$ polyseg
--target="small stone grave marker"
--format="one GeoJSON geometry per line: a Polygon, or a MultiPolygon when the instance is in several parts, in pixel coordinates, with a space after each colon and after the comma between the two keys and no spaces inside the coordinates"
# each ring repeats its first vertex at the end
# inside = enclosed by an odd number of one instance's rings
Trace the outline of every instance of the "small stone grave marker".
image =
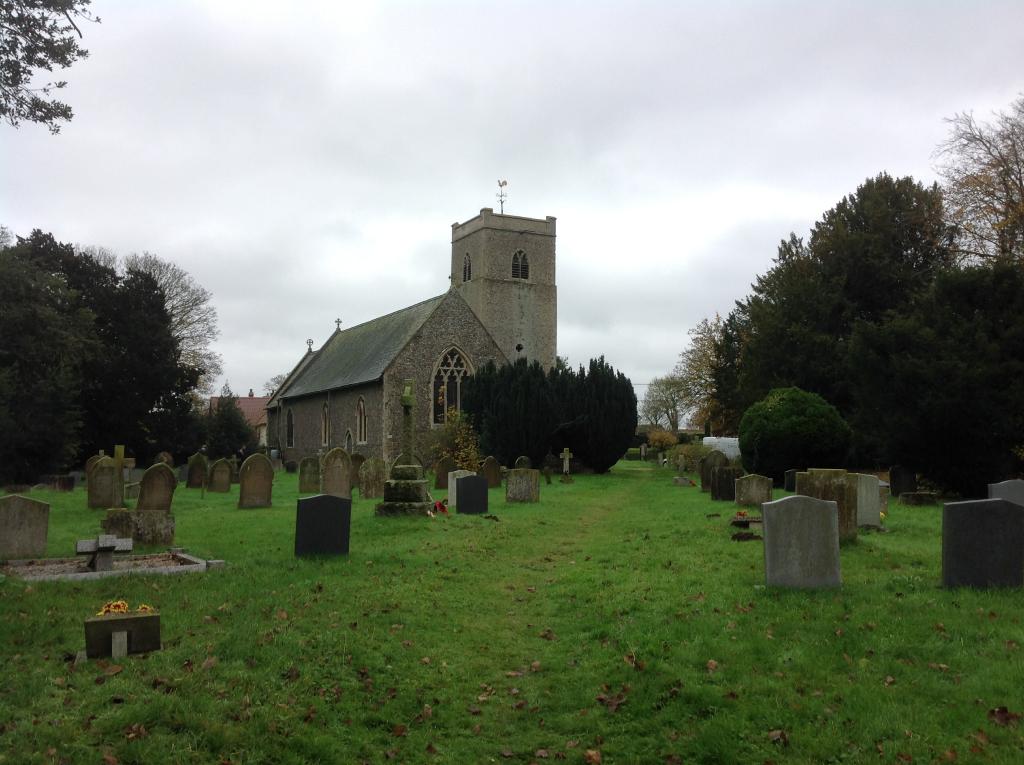
{"type": "Polygon", "coordinates": [[[352,499],[339,497],[332,495],[322,494],[297,500],[295,536],[295,556],[320,555],[332,556],[349,555],[352,499]]]}
{"type": "Polygon", "coordinates": [[[506,502],[513,502],[534,503],[539,501],[539,470],[524,469],[513,469],[508,472],[506,480],[506,502]]]}
{"type": "Polygon", "coordinates": [[[532,462],[528,456],[523,455],[517,458],[514,463],[514,469],[532,469],[532,462]]]}
{"type": "Polygon", "coordinates": [[[798,495],[762,504],[762,524],[764,544],[766,584],[770,587],[807,588],[828,588],[841,586],[838,507],[835,502],[798,495]]]}
{"type": "Polygon", "coordinates": [[[370,457],[361,465],[359,477],[360,493],[361,498],[378,498],[383,496],[386,477],[386,465],[380,457],[370,457]]]}
{"type": "Polygon", "coordinates": [[[314,456],[308,456],[299,461],[298,474],[298,489],[300,493],[319,493],[321,482],[321,471],[320,460],[314,456]]]}
{"type": "Polygon", "coordinates": [[[247,457],[239,471],[240,477],[240,484],[238,508],[247,508],[270,507],[272,503],[273,468],[269,458],[262,454],[256,453],[247,457]]]}
{"type": "Polygon", "coordinates": [[[197,452],[190,457],[188,461],[188,470],[186,482],[186,488],[203,488],[208,476],[208,463],[205,455],[197,452]]]}
{"type": "Polygon", "coordinates": [[[856,491],[857,527],[881,528],[881,505],[880,482],[876,475],[865,474],[851,474],[850,479],[855,483],[856,491]]]}
{"type": "Polygon", "coordinates": [[[492,488],[500,487],[502,482],[502,477],[501,466],[494,456],[488,456],[483,462],[478,473],[487,479],[489,489],[492,488]]]}
{"type": "Polygon", "coordinates": [[[117,470],[114,459],[107,457],[102,457],[94,463],[88,475],[88,507],[94,509],[102,509],[121,506],[121,500],[118,489],[120,485],[117,479],[117,470]]]}
{"type": "Polygon", "coordinates": [[[455,480],[459,502],[456,510],[461,514],[475,514],[486,515],[488,511],[488,486],[485,478],[471,472],[467,475],[459,477],[455,480]]]}
{"type": "Polygon", "coordinates": [[[230,464],[227,460],[222,458],[213,462],[210,468],[209,481],[207,488],[208,492],[221,493],[226,493],[230,491],[231,485],[231,468],[230,464]]]}
{"type": "Polygon", "coordinates": [[[335,447],[326,454],[323,459],[321,477],[321,493],[351,499],[351,485],[350,481],[351,465],[351,460],[348,454],[343,448],[335,447]]]}
{"type": "Polygon", "coordinates": [[[458,479],[474,474],[471,471],[459,469],[450,471],[447,476],[446,480],[448,495],[448,507],[453,510],[458,504],[458,490],[457,485],[458,479]]]}
{"type": "Polygon", "coordinates": [[[446,490],[450,488],[449,479],[449,474],[458,469],[454,459],[449,456],[445,456],[436,462],[434,466],[435,477],[434,488],[438,490],[444,489],[446,490]]]}
{"type": "Polygon", "coordinates": [[[50,505],[44,502],[17,495],[0,496],[0,560],[41,557],[45,555],[47,542],[50,505]]]}
{"type": "Polygon", "coordinates": [[[773,482],[771,478],[756,474],[751,474],[735,479],[735,501],[737,505],[744,507],[754,507],[759,508],[761,504],[772,501],[773,482]]]}
{"type": "Polygon", "coordinates": [[[700,482],[700,488],[702,492],[712,492],[712,472],[715,467],[727,467],[729,462],[728,458],[724,453],[714,450],[702,458],[699,464],[700,482]]]}
{"type": "Polygon", "coordinates": [[[121,613],[107,614],[86,619],[84,625],[87,658],[93,659],[106,657],[122,658],[130,654],[145,653],[161,649],[160,626],[160,616],[157,611],[142,613],[121,613]]]}
{"type": "Polygon", "coordinates": [[[1020,587],[1024,584],[1024,507],[1005,499],[985,499],[979,500],[945,503],[943,510],[942,543],[942,583],[944,587],[971,587],[975,588],[1020,587]]]}
{"type": "Polygon", "coordinates": [[[76,554],[90,556],[86,564],[88,568],[94,571],[108,571],[113,569],[113,553],[124,553],[133,551],[133,539],[118,538],[111,535],[102,534],[93,539],[79,540],[76,545],[76,554]]]}
{"type": "Polygon", "coordinates": [[[796,476],[799,471],[795,469],[790,469],[785,471],[784,472],[784,491],[791,492],[796,492],[796,476]]]}
{"type": "Polygon", "coordinates": [[[735,501],[735,484],[737,479],[743,476],[743,469],[737,468],[726,465],[724,466],[717,466],[712,468],[711,483],[711,499],[717,501],[735,501]]]}

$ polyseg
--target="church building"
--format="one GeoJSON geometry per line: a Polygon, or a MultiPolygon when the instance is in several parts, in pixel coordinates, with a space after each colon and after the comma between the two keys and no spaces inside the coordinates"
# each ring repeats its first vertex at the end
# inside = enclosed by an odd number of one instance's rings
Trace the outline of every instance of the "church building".
{"type": "Polygon", "coordinates": [[[492,360],[498,365],[524,358],[550,369],[556,360],[557,298],[555,276],[556,218],[536,219],[495,213],[486,207],[474,219],[452,225],[450,288],[446,293],[350,328],[336,330],[318,350],[309,349],[267,403],[267,444],[279,450],[284,460],[297,460],[341,446],[351,453],[381,457],[389,464],[400,452],[402,410],[399,402],[405,378],[415,381],[417,443],[422,445],[431,428],[443,425],[450,409],[460,410],[462,386],[474,370],[492,360]]]}

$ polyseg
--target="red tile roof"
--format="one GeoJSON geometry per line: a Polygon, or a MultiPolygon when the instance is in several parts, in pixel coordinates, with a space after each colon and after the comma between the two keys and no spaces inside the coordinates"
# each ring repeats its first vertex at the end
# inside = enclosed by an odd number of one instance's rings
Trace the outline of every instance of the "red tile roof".
{"type": "MultiPolygon", "coordinates": [[[[256,428],[261,425],[265,425],[267,421],[266,412],[266,406],[270,399],[270,396],[258,396],[250,395],[237,397],[236,402],[243,415],[252,428],[256,428]]],[[[210,398],[209,409],[211,412],[217,406],[221,397],[215,396],[210,398]]]]}

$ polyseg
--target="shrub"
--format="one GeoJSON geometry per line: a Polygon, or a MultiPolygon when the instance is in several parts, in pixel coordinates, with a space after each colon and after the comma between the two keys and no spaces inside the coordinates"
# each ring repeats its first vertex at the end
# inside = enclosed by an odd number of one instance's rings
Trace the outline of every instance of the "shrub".
{"type": "Polygon", "coordinates": [[[700,459],[707,455],[712,450],[700,443],[688,443],[677,447],[676,465],[682,472],[696,472],[700,459]],[[678,459],[683,459],[681,464],[678,459]]]}
{"type": "Polygon", "coordinates": [[[650,430],[647,434],[647,442],[653,448],[659,450],[664,450],[677,444],[678,440],[675,434],[659,428],[650,430]]]}
{"type": "Polygon", "coordinates": [[[639,448],[628,448],[624,458],[624,459],[629,460],[635,461],[639,461],[641,452],[639,448]]]}
{"type": "Polygon", "coordinates": [[[785,471],[793,468],[804,470],[810,467],[839,467],[845,460],[851,437],[851,430],[835,408],[818,395],[793,387],[773,390],[763,399],[746,410],[740,422],[739,443],[743,466],[747,471],[772,477],[777,482],[781,482],[785,471]]]}

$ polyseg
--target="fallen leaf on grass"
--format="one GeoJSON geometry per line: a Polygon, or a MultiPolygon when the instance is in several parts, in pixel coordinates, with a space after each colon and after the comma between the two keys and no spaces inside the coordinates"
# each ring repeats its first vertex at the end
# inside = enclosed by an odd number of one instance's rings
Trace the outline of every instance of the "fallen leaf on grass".
{"type": "Polygon", "coordinates": [[[947,762],[953,762],[959,758],[955,749],[949,749],[941,754],[941,760],[947,762]]]}
{"type": "Polygon", "coordinates": [[[539,758],[544,759],[549,757],[549,751],[545,749],[539,749],[535,751],[534,756],[539,758]]]}
{"type": "Polygon", "coordinates": [[[638,671],[644,670],[646,665],[642,660],[637,659],[634,652],[631,652],[623,656],[623,659],[626,664],[633,667],[638,671]]]}
{"type": "Polygon", "coordinates": [[[1016,725],[1021,718],[1021,714],[1009,711],[1007,707],[1001,706],[989,710],[988,715],[988,719],[998,725],[1003,726],[1016,725]]]}
{"type": "Polygon", "coordinates": [[[535,672],[539,671],[541,667],[541,661],[532,661],[530,667],[530,671],[535,672]]]}
{"type": "Polygon", "coordinates": [[[928,668],[939,671],[944,672],[948,671],[949,667],[948,665],[940,663],[929,663],[928,668]]]}
{"type": "Polygon", "coordinates": [[[540,633],[539,636],[544,639],[550,641],[556,640],[556,636],[554,632],[549,627],[540,633]]]}
{"type": "Polygon", "coordinates": [[[886,687],[893,685],[896,681],[894,677],[888,674],[883,681],[883,685],[886,687]]]}
{"type": "Polygon", "coordinates": [[[913,758],[911,754],[901,752],[896,754],[896,759],[902,762],[913,762],[913,758]]]}
{"type": "Polygon", "coordinates": [[[433,755],[438,753],[437,749],[433,743],[428,743],[425,749],[426,752],[433,755]]]}
{"type": "Polygon", "coordinates": [[[474,716],[478,716],[482,714],[482,711],[480,707],[472,705],[467,708],[469,713],[474,716]]]}
{"type": "Polygon", "coordinates": [[[276,613],[276,618],[280,620],[288,620],[288,612],[282,609],[276,613]]]}
{"type": "Polygon", "coordinates": [[[202,664],[202,669],[207,670],[211,669],[217,665],[218,661],[217,657],[213,656],[209,656],[202,664]]]}
{"type": "Polygon", "coordinates": [[[769,740],[776,744],[780,744],[784,746],[788,745],[789,742],[787,733],[781,729],[770,730],[768,734],[769,740]]]}
{"type": "Polygon", "coordinates": [[[395,724],[392,729],[392,735],[396,737],[403,737],[407,735],[408,730],[406,725],[402,724],[395,724]]]}
{"type": "Polygon", "coordinates": [[[718,662],[712,659],[707,661],[706,666],[708,673],[714,673],[719,668],[718,662]]]}
{"type": "Polygon", "coordinates": [[[146,729],[145,726],[140,723],[135,723],[124,729],[125,736],[128,741],[144,738],[150,734],[146,729]]]}
{"type": "Polygon", "coordinates": [[[102,756],[104,765],[119,765],[119,760],[112,754],[108,752],[104,752],[102,756]]]}
{"type": "Polygon", "coordinates": [[[108,676],[113,676],[118,674],[123,671],[123,666],[114,664],[107,667],[103,672],[108,676]]]}
{"type": "Polygon", "coordinates": [[[584,757],[585,762],[588,765],[601,765],[602,761],[600,750],[586,750],[584,757]]]}
{"type": "Polygon", "coordinates": [[[514,752],[510,750],[506,749],[500,752],[500,756],[507,759],[515,756],[514,752]]]}
{"type": "Polygon", "coordinates": [[[423,657],[420,659],[420,663],[426,665],[430,665],[431,661],[430,657],[423,657]]]}
{"type": "MultiPolygon", "coordinates": [[[[595,699],[607,708],[611,713],[615,713],[619,707],[626,702],[626,695],[629,690],[629,686],[623,685],[619,693],[612,695],[608,693],[599,694],[595,699]]],[[[608,690],[607,685],[604,690],[608,690]]]]}
{"type": "Polygon", "coordinates": [[[288,680],[293,681],[297,680],[300,676],[300,671],[294,664],[282,673],[282,678],[288,680]]]}

